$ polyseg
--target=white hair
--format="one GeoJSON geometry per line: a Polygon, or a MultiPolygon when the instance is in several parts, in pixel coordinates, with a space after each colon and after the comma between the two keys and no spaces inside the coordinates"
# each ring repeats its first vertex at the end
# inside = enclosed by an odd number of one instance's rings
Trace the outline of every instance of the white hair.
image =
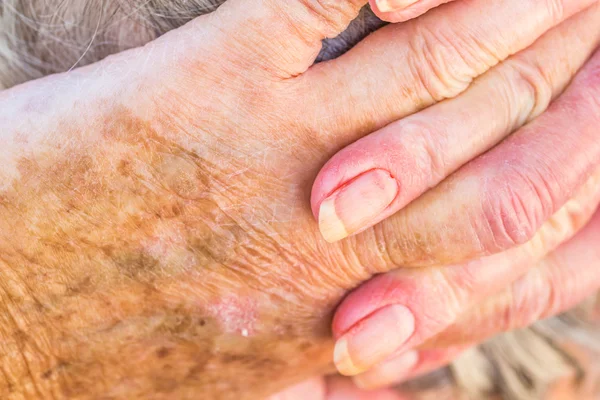
{"type": "MultiPolygon", "coordinates": [[[[161,35],[186,23],[197,16],[212,12],[226,0],[0,0],[0,89],[53,73],[66,71],[74,67],[97,61],[111,54],[141,45],[161,35]]],[[[337,38],[325,41],[318,61],[336,57],[354,45],[367,34],[384,24],[368,8],[364,8],[357,19],[337,38]]]]}

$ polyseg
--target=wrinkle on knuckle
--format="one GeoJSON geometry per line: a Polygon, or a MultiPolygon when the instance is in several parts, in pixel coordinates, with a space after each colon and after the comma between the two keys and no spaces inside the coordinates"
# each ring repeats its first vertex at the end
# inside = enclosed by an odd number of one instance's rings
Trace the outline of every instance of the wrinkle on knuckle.
{"type": "Polygon", "coordinates": [[[550,273],[546,274],[545,284],[548,293],[547,295],[545,307],[540,311],[540,318],[551,316],[563,309],[566,305],[570,303],[571,293],[573,293],[573,284],[577,282],[577,279],[571,277],[566,273],[555,267],[558,266],[558,262],[550,258],[544,263],[547,269],[552,268],[554,271],[550,273]],[[554,264],[554,268],[546,266],[554,264]]]}
{"type": "Polygon", "coordinates": [[[546,280],[545,284],[548,288],[549,294],[547,303],[540,317],[545,318],[551,317],[560,313],[575,305],[589,295],[597,291],[598,287],[594,268],[598,263],[589,266],[580,263],[572,264],[576,261],[570,256],[559,252],[555,252],[544,259],[540,266],[546,270],[546,280]]]}
{"type": "Polygon", "coordinates": [[[462,285],[463,282],[454,281],[451,276],[438,268],[432,267],[429,276],[431,280],[432,287],[435,287],[436,294],[444,306],[444,308],[448,314],[449,321],[452,322],[465,311],[465,305],[470,302],[469,288],[462,285]]]}
{"type": "Polygon", "coordinates": [[[509,105],[516,104],[522,105],[513,113],[517,118],[513,127],[514,128],[521,126],[525,123],[530,121],[538,116],[547,109],[553,97],[553,85],[549,76],[543,66],[533,61],[525,61],[517,59],[512,59],[504,62],[506,89],[508,93],[509,105]],[[523,107],[523,100],[527,102],[526,107],[523,107]]]}
{"type": "Polygon", "coordinates": [[[598,190],[593,187],[598,184],[598,179],[594,177],[586,183],[583,191],[577,196],[568,201],[563,207],[551,216],[549,220],[542,226],[530,244],[535,250],[539,254],[547,253],[555,248],[562,242],[570,238],[580,230],[592,217],[596,209],[598,202],[598,190]]]}
{"type": "Polygon", "coordinates": [[[553,256],[549,256],[531,270],[522,278],[511,286],[512,301],[507,314],[506,329],[524,328],[541,319],[553,316],[567,308],[578,294],[578,288],[581,283],[569,268],[565,268],[563,264],[565,260],[558,259],[553,256]]]}
{"type": "MultiPolygon", "coordinates": [[[[276,15],[300,15],[305,14],[307,21],[303,23],[286,16],[290,31],[300,31],[309,27],[317,26],[318,32],[326,37],[333,37],[343,30],[358,12],[362,3],[356,0],[347,1],[319,0],[296,0],[292,3],[297,3],[302,11],[294,12],[296,13],[283,12],[278,2],[274,1],[269,2],[275,10],[279,10],[276,15]]],[[[301,35],[301,37],[306,37],[306,35],[301,35]]]]}
{"type": "Polygon", "coordinates": [[[467,32],[457,32],[455,28],[439,27],[432,28],[421,26],[416,29],[409,41],[411,56],[409,57],[414,73],[420,84],[435,102],[456,96],[465,90],[478,75],[484,72],[499,61],[498,56],[488,49],[486,45],[467,32]]]}
{"type": "Polygon", "coordinates": [[[482,216],[488,229],[484,232],[478,231],[482,236],[480,240],[486,250],[493,252],[504,250],[521,245],[532,239],[547,217],[551,215],[555,204],[553,183],[545,174],[538,171],[529,171],[525,173],[518,171],[512,167],[502,175],[502,182],[494,179],[491,184],[484,186],[484,192],[482,196],[482,216]]]}
{"type": "Polygon", "coordinates": [[[412,225],[411,219],[407,214],[402,212],[397,214],[390,220],[377,225],[373,228],[379,245],[379,251],[384,262],[385,270],[391,270],[406,267],[416,267],[429,265],[433,252],[432,247],[432,238],[427,235],[417,231],[412,225]]]}
{"type": "Polygon", "coordinates": [[[565,15],[565,7],[564,0],[544,0],[545,4],[545,9],[550,19],[550,21],[554,24],[558,23],[564,19],[565,15]]]}
{"type": "Polygon", "coordinates": [[[505,192],[490,197],[483,208],[483,217],[490,232],[483,233],[479,240],[487,251],[492,253],[514,247],[524,243],[533,235],[533,230],[530,218],[531,208],[526,205],[520,194],[516,193],[511,189],[507,189],[505,192]]]}
{"type": "Polygon", "coordinates": [[[408,306],[414,314],[417,321],[419,340],[424,340],[440,332],[455,322],[466,310],[469,305],[469,297],[467,292],[441,269],[433,267],[424,269],[399,273],[401,278],[393,284],[383,288],[382,298],[395,298],[399,296],[395,292],[402,292],[402,297],[408,296],[408,306]],[[424,294],[420,288],[424,285],[428,288],[428,292],[424,294]]]}
{"type": "Polygon", "coordinates": [[[442,135],[437,135],[432,126],[426,122],[412,119],[402,125],[400,129],[402,134],[398,137],[400,149],[396,157],[391,159],[391,167],[398,167],[409,162],[413,164],[414,173],[411,179],[421,181],[426,185],[431,185],[432,182],[438,182],[443,179],[446,170],[445,141],[442,135]]]}
{"type": "Polygon", "coordinates": [[[527,326],[541,317],[548,304],[552,297],[551,291],[545,276],[539,269],[535,269],[511,285],[510,290],[510,303],[506,308],[501,322],[503,331],[506,331],[527,326]]]}

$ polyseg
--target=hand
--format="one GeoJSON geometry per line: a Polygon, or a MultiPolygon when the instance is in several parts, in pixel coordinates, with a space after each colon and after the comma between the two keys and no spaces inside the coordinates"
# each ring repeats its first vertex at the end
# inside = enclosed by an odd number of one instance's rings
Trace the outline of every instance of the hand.
{"type": "Polygon", "coordinates": [[[323,377],[313,378],[289,388],[279,393],[268,398],[268,400],[304,400],[308,399],[313,400],[408,400],[414,398],[405,396],[398,390],[387,389],[366,391],[358,388],[354,385],[350,379],[337,376],[332,376],[328,377],[323,377]]]}
{"type": "MultiPolygon", "coordinates": [[[[322,2],[261,0],[250,6],[244,0],[231,0],[214,12],[145,46],[81,69],[21,86],[0,94],[0,120],[4,145],[0,151],[2,192],[1,205],[0,315],[5,317],[0,333],[12,374],[1,387],[4,398],[10,391],[45,398],[56,392],[65,397],[194,398],[199,390],[209,398],[257,398],[326,371],[331,355],[327,317],[346,291],[375,274],[396,267],[394,249],[383,248],[380,233],[372,228],[356,239],[329,246],[321,239],[305,201],[317,170],[329,156],[374,129],[465,90],[473,79],[514,52],[518,52],[566,18],[592,4],[592,0],[565,1],[560,15],[544,1],[455,2],[414,22],[382,29],[342,58],[310,68],[323,38],[337,34],[361,8],[362,1],[322,2]],[[449,34],[457,45],[431,52],[449,34]],[[338,94],[331,90],[342,82],[348,83],[338,94]],[[436,54],[439,63],[426,63],[436,54]]],[[[398,237],[398,232],[389,231],[386,241],[398,237]]]]}
{"type": "Polygon", "coordinates": [[[385,21],[392,22],[402,22],[417,17],[442,4],[450,2],[455,0],[370,0],[371,7],[378,17],[385,21]]]}
{"type": "Polygon", "coordinates": [[[529,48],[484,75],[462,95],[390,125],[340,151],[321,171],[313,189],[313,207],[325,236],[332,241],[367,227],[396,213],[377,229],[384,239],[394,232],[396,237],[386,243],[397,266],[430,266],[419,270],[401,269],[375,278],[351,294],[338,309],[334,322],[338,368],[366,388],[384,386],[446,364],[461,350],[499,332],[523,326],[565,310],[600,288],[600,275],[591,266],[600,262],[596,244],[600,233],[597,216],[571,240],[561,245],[589,221],[596,208],[600,189],[600,150],[597,126],[600,121],[598,102],[600,53],[596,53],[564,93],[560,95],[574,73],[598,46],[600,8],[596,5],[550,32],[529,48]],[[360,196],[375,171],[394,177],[379,180],[382,195],[360,196]],[[409,309],[415,321],[399,323],[409,309]],[[520,79],[506,80],[516,74],[520,79]]]}

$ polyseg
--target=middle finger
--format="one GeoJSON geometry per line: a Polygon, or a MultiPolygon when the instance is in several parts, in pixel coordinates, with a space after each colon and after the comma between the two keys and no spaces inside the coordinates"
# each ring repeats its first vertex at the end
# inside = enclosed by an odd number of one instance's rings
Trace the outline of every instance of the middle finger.
{"type": "Polygon", "coordinates": [[[493,146],[511,132],[539,114],[565,86],[594,50],[600,41],[600,6],[594,6],[547,33],[534,45],[491,70],[479,79],[465,92],[459,96],[392,124],[352,144],[335,155],[323,168],[315,182],[312,195],[313,211],[318,216],[321,232],[328,241],[335,241],[362,230],[394,214],[470,160],[493,146]],[[381,176],[377,181],[370,178],[376,175],[381,176]]]}
{"type": "Polygon", "coordinates": [[[315,114],[305,119],[315,124],[308,127],[318,138],[334,146],[349,144],[364,134],[447,98],[454,97],[466,89],[474,79],[499,62],[527,47],[549,29],[591,5],[596,0],[504,0],[500,1],[462,0],[446,4],[416,20],[384,27],[365,39],[349,52],[336,60],[315,65],[299,78],[301,93],[311,93],[307,100],[319,107],[294,107],[315,114]]]}

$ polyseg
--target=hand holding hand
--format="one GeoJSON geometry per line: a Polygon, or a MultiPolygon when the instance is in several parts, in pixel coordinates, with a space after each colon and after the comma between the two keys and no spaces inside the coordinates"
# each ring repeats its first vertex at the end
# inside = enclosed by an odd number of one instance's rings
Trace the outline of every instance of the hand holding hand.
{"type": "Polygon", "coordinates": [[[598,106],[600,53],[596,53],[562,94],[578,69],[598,47],[600,7],[594,6],[549,32],[530,47],[483,75],[461,95],[392,124],[356,142],[335,155],[321,171],[313,189],[313,208],[325,237],[332,241],[372,226],[384,218],[389,218],[376,227],[396,265],[422,269],[401,269],[377,277],[351,294],[338,309],[333,328],[338,339],[336,364],[342,373],[355,376],[363,388],[384,386],[447,363],[463,349],[497,333],[526,325],[570,308],[600,287],[598,240],[600,232],[596,210],[600,193],[600,151],[598,130],[600,111],[598,106]]]}
{"type": "MultiPolygon", "coordinates": [[[[256,398],[325,371],[331,356],[327,318],[344,293],[375,274],[398,267],[401,233],[393,219],[346,242],[329,245],[321,239],[305,201],[312,181],[328,157],[375,129],[465,90],[473,80],[510,55],[524,49],[551,28],[591,4],[592,0],[563,1],[560,14],[545,1],[453,2],[413,22],[383,28],[340,59],[312,66],[323,38],[338,34],[362,7],[364,1],[258,1],[230,0],[214,13],[199,18],[149,44],[70,73],[49,77],[0,93],[0,121],[4,146],[0,149],[1,175],[0,242],[1,314],[7,318],[0,332],[15,377],[3,387],[2,397],[15,387],[26,396],[50,397],[55,391],[67,397],[96,396],[195,398],[199,390],[212,398],[256,398]],[[220,385],[227,372],[227,387],[220,385]],[[342,81],[346,88],[334,93],[342,81]]],[[[420,309],[414,309],[414,331],[428,332],[429,325],[420,323],[420,309]]],[[[591,52],[592,44],[582,41],[580,50],[591,52]]],[[[507,78],[522,82],[519,73],[507,78]]]]}

